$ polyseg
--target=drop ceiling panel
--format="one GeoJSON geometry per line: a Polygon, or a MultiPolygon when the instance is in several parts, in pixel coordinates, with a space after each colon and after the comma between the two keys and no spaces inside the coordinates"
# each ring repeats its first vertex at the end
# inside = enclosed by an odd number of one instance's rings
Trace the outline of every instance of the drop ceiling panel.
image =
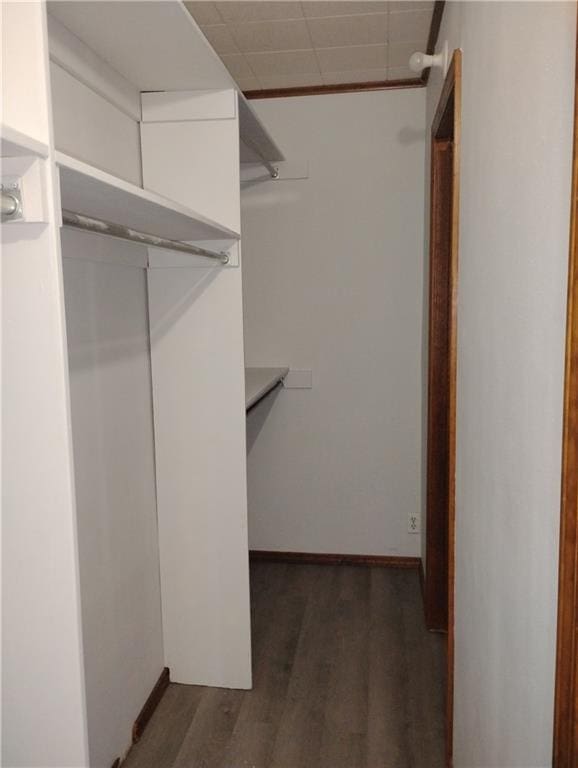
{"type": "Polygon", "coordinates": [[[388,14],[366,14],[368,15],[344,16],[328,18],[310,18],[307,23],[313,45],[316,49],[349,46],[365,46],[375,44],[382,44],[387,40],[388,14]]]}
{"type": "Polygon", "coordinates": [[[185,4],[242,90],[254,90],[390,80],[415,79],[415,74],[408,69],[408,59],[412,52],[426,48],[434,5],[432,1],[406,0],[383,2],[308,0],[293,2],[288,0],[251,2],[233,0],[225,2],[186,2],[185,4]]]}
{"type": "Polygon", "coordinates": [[[278,1],[270,2],[264,0],[260,2],[218,2],[215,4],[220,15],[225,23],[235,23],[274,20],[297,19],[303,16],[300,2],[291,2],[282,0],[278,1]]]}
{"type": "Polygon", "coordinates": [[[381,68],[385,73],[387,66],[387,45],[380,45],[355,46],[332,48],[318,49],[317,55],[322,73],[345,71],[350,71],[381,68]]]}

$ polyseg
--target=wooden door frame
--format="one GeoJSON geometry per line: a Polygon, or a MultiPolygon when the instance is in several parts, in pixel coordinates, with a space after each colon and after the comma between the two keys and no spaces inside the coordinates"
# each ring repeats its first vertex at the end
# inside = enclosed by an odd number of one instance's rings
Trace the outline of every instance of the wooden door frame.
{"type": "Polygon", "coordinates": [[[459,227],[459,181],[460,165],[462,54],[460,50],[455,50],[447,73],[431,128],[430,235],[429,357],[428,368],[428,485],[426,545],[425,603],[426,623],[429,629],[447,631],[446,747],[447,765],[452,765],[453,741],[454,641],[455,524],[456,419],[457,327],[457,294],[459,227]],[[437,331],[434,327],[434,302],[441,299],[436,290],[433,269],[441,242],[436,222],[437,198],[437,184],[434,176],[437,150],[450,139],[453,147],[451,162],[452,187],[448,273],[449,287],[441,301],[449,301],[448,330],[449,356],[447,362],[449,377],[447,393],[447,510],[440,510],[431,497],[430,473],[431,459],[434,451],[431,401],[434,391],[432,380],[436,350],[435,340],[437,331]],[[447,588],[447,593],[439,595],[439,573],[443,574],[443,589],[447,588]],[[441,527],[445,528],[442,537],[434,535],[441,527]],[[440,601],[444,607],[440,613],[440,601]]]}
{"type": "Polygon", "coordinates": [[[562,460],[561,517],[560,534],[558,620],[553,755],[553,768],[574,768],[578,760],[578,655],[577,642],[578,612],[578,39],[575,77],[574,142],[571,197],[570,243],[569,258],[567,324],[566,339],[562,460]]]}

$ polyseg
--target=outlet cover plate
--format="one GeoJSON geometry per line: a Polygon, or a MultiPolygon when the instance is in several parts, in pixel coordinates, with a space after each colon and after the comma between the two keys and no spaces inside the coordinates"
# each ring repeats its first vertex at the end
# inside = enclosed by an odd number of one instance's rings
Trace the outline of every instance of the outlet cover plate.
{"type": "Polygon", "coordinates": [[[420,534],[420,514],[410,514],[408,518],[408,533],[413,534],[420,534]]]}

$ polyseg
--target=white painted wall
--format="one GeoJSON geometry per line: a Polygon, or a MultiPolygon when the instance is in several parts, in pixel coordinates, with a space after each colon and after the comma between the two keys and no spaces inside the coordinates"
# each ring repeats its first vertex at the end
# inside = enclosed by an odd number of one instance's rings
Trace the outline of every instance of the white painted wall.
{"type": "Polygon", "coordinates": [[[162,639],[157,521],[146,274],[145,270],[121,264],[139,258],[144,250],[138,246],[63,229],[62,237],[74,452],[90,761],[93,768],[107,768],[130,747],[132,726],[164,666],[162,639]],[[109,264],[90,260],[110,257],[109,264]]]}
{"type": "MultiPolygon", "coordinates": [[[[572,3],[483,3],[447,4],[440,39],[463,48],[463,111],[457,413],[455,766],[461,768],[545,768],[551,764],[561,460],[563,374],[573,112],[576,4],[572,3]]],[[[428,88],[428,124],[435,110],[442,79],[434,72],[428,88]]]]}
{"type": "Polygon", "coordinates": [[[270,182],[245,187],[242,196],[245,343],[247,365],[313,369],[312,390],[281,390],[273,404],[263,403],[250,416],[248,426],[248,475],[251,548],[260,549],[414,556],[419,553],[419,536],[408,534],[408,515],[420,509],[420,435],[424,136],[425,93],[422,89],[256,101],[252,104],[291,161],[309,160],[310,177],[305,180],[270,182]]]}

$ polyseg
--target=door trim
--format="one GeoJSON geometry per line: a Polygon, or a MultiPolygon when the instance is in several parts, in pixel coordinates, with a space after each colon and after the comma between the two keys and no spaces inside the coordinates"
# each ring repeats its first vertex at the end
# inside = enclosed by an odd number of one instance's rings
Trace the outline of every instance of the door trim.
{"type": "Polygon", "coordinates": [[[553,764],[555,768],[574,768],[578,760],[578,691],[577,670],[578,664],[577,641],[578,613],[578,38],[575,80],[574,139],[572,179],[566,344],[562,457],[561,520],[560,532],[558,622],[553,753],[553,764]]]}
{"type": "MultiPolygon", "coordinates": [[[[449,299],[449,331],[447,437],[448,462],[447,467],[447,518],[440,519],[439,512],[430,501],[430,486],[428,482],[425,601],[426,622],[429,629],[447,631],[446,749],[447,765],[451,767],[453,747],[454,638],[455,532],[456,417],[457,345],[457,304],[459,225],[459,195],[461,123],[462,55],[461,50],[455,50],[448,70],[431,129],[432,176],[430,180],[431,197],[430,202],[430,296],[429,301],[430,323],[430,337],[428,371],[428,404],[432,389],[431,383],[433,354],[432,345],[432,267],[436,262],[436,251],[438,240],[434,213],[436,204],[433,175],[436,150],[450,138],[453,146],[452,163],[452,189],[448,278],[450,282],[449,299]],[[447,613],[443,612],[442,621],[440,626],[439,596],[432,592],[436,582],[432,577],[435,568],[441,566],[447,574],[447,613]],[[429,534],[440,525],[447,525],[447,537],[442,537],[442,542],[429,534]],[[447,548],[444,552],[440,547],[447,548]]],[[[433,444],[432,438],[431,409],[428,405],[428,474],[430,466],[430,451],[433,444]]]]}

